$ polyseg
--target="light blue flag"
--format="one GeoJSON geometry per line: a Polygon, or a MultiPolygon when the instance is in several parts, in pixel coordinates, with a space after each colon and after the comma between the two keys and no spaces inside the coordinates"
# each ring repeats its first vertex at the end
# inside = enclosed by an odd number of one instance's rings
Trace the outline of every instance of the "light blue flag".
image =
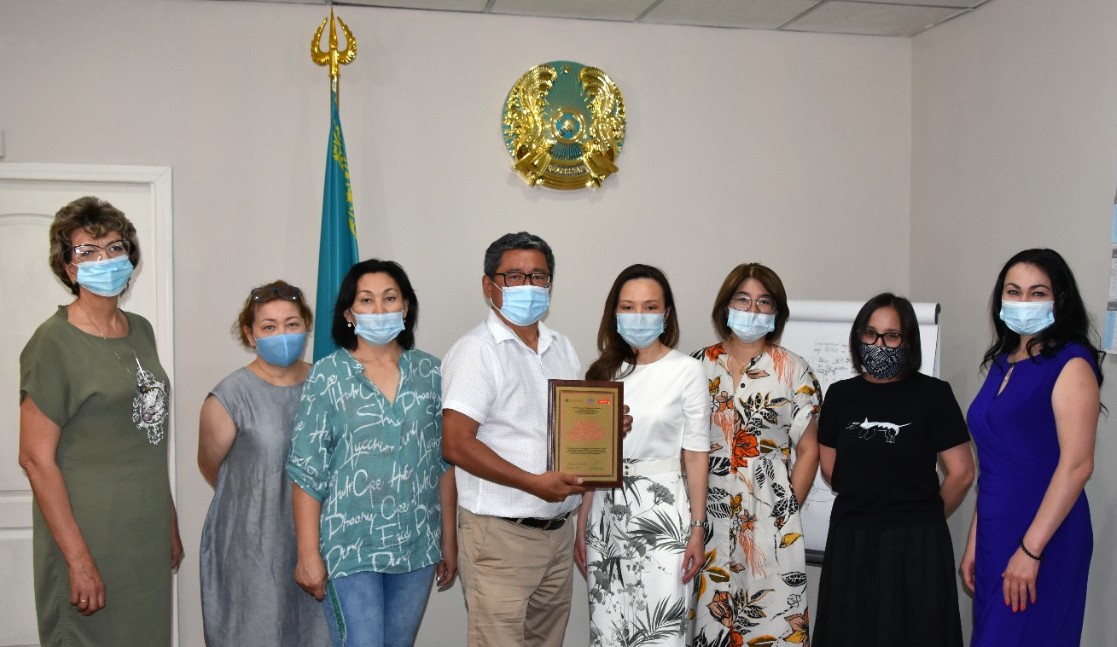
{"type": "Polygon", "coordinates": [[[331,124],[326,161],[315,317],[319,322],[314,335],[313,357],[316,361],[338,349],[330,332],[333,317],[333,309],[341,282],[350,268],[358,259],[355,218],[348,163],[339,115],[337,94],[336,90],[331,90],[331,124]]]}

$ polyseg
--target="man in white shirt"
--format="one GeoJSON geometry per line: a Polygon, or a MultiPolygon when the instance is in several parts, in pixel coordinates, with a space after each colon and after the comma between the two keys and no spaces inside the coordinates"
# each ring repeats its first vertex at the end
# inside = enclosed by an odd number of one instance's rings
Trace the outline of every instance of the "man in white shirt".
{"type": "Polygon", "coordinates": [[[583,480],[575,475],[547,470],[548,379],[581,379],[581,366],[570,340],[539,322],[548,309],[555,260],[548,244],[537,236],[524,232],[507,234],[491,244],[485,254],[482,289],[492,308],[486,320],[458,340],[443,359],[443,454],[456,467],[459,510],[459,567],[468,613],[468,643],[470,647],[561,647],[571,604],[573,543],[576,523],[570,513],[579,506],[583,480]]]}

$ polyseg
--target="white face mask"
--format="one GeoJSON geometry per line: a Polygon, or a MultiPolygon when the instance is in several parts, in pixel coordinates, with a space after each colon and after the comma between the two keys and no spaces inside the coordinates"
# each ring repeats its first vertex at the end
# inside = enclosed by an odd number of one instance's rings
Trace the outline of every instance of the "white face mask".
{"type": "Polygon", "coordinates": [[[622,339],[634,349],[643,349],[653,344],[665,330],[665,313],[616,313],[617,330],[622,339]]]}
{"type": "Polygon", "coordinates": [[[355,320],[354,332],[371,344],[378,346],[386,345],[395,339],[405,328],[403,311],[378,314],[351,313],[355,320]]]}
{"type": "Polygon", "coordinates": [[[1003,301],[999,316],[1008,328],[1019,335],[1033,335],[1042,331],[1051,326],[1055,321],[1053,311],[1054,301],[1037,301],[1023,302],[1003,301]]]}
{"type": "Polygon", "coordinates": [[[775,330],[776,324],[776,315],[734,309],[730,307],[728,315],[727,325],[739,339],[745,342],[754,342],[764,337],[769,333],[775,330]]]}
{"type": "Polygon", "coordinates": [[[518,326],[528,326],[537,322],[544,316],[549,308],[550,289],[531,285],[502,287],[502,305],[500,309],[501,314],[511,323],[518,326]]]}

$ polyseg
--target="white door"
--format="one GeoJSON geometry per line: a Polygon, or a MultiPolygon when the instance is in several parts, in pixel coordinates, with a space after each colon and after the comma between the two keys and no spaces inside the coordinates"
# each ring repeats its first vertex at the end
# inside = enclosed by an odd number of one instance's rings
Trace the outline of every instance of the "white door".
{"type": "MultiPolygon", "coordinates": [[[[144,315],[154,326],[160,359],[174,384],[171,272],[171,177],[170,168],[0,163],[0,293],[6,314],[0,347],[0,647],[38,645],[31,566],[31,490],[18,462],[18,426],[19,352],[39,324],[54,312],[57,306],[72,301],[72,295],[51,272],[48,263],[48,229],[57,210],[77,197],[92,195],[105,199],[124,212],[135,225],[143,254],[137,277],[122,304],[125,309],[144,315]]],[[[168,434],[172,485],[174,491],[174,433],[168,434]]]]}

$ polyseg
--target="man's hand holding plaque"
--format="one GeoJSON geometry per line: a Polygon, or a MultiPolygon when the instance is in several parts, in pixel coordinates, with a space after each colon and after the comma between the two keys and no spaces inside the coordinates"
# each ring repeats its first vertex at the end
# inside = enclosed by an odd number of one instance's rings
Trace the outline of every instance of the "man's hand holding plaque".
{"type": "Polygon", "coordinates": [[[559,380],[549,380],[548,469],[580,476],[587,487],[620,487],[622,478],[623,406],[623,382],[559,380]]]}

